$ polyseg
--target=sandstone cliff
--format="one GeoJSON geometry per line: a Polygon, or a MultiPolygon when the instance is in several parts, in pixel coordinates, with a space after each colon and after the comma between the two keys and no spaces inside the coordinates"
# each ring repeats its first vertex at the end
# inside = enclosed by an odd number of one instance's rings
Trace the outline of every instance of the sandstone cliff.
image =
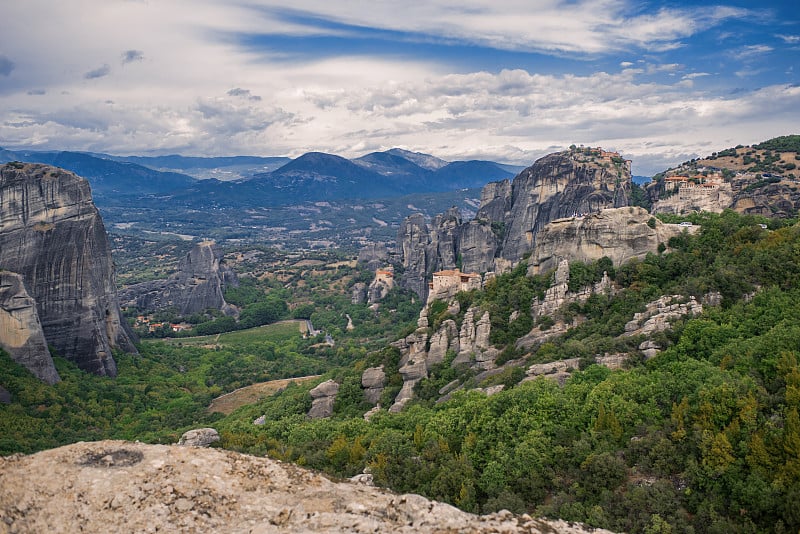
{"type": "Polygon", "coordinates": [[[604,157],[602,150],[585,152],[580,148],[548,155],[538,160],[514,179],[510,212],[505,225],[505,238],[502,245],[502,257],[515,263],[535,246],[538,234],[549,221],[583,213],[595,213],[603,209],[627,206],[631,183],[630,170],[628,164],[616,156],[604,157]]]}
{"type": "Polygon", "coordinates": [[[666,245],[670,238],[680,234],[682,227],[672,224],[665,224],[650,215],[645,209],[637,207],[608,209],[582,217],[571,217],[552,221],[544,227],[537,237],[536,243],[529,261],[528,274],[539,274],[557,268],[561,260],[588,262],[595,261],[605,256],[611,259],[614,265],[618,266],[634,258],[642,259],[649,253],[657,253],[659,244],[666,245]]]}
{"type": "Polygon", "coordinates": [[[131,285],[120,292],[122,302],[127,306],[132,306],[144,311],[152,311],[169,308],[174,308],[179,314],[184,316],[202,312],[209,308],[221,310],[229,315],[236,312],[224,300],[223,293],[226,286],[238,286],[236,274],[223,262],[221,250],[214,242],[204,241],[195,245],[179,263],[177,272],[165,280],[159,280],[131,285]]]}
{"type": "Polygon", "coordinates": [[[17,455],[0,459],[0,528],[3,532],[102,533],[113,531],[138,532],[215,532],[238,533],[284,532],[370,533],[377,532],[417,533],[421,532],[498,533],[546,533],[577,534],[589,531],[576,524],[514,515],[504,511],[486,516],[476,516],[417,495],[399,495],[363,484],[336,482],[293,465],[218,449],[144,444],[114,441],[79,443],[27,456],[17,455]]]}
{"type": "Polygon", "coordinates": [[[20,274],[30,295],[34,299],[46,341],[61,355],[74,362],[82,369],[102,375],[116,376],[116,368],[111,349],[118,348],[135,353],[130,331],[121,316],[115,285],[115,275],[107,235],[100,215],[93,203],[88,182],[72,173],[47,165],[11,163],[0,167],[0,267],[20,274]]]}
{"type": "Polygon", "coordinates": [[[37,311],[35,302],[28,293],[21,275],[7,271],[0,271],[0,347],[8,352],[12,359],[25,367],[39,379],[49,384],[53,384],[60,381],[47,345],[37,311]]]}
{"type": "Polygon", "coordinates": [[[629,162],[615,154],[596,149],[575,148],[543,157],[517,176],[512,183],[507,181],[489,183],[482,191],[481,204],[475,219],[461,223],[459,214],[453,210],[434,219],[429,227],[421,214],[415,214],[406,219],[397,235],[399,258],[403,268],[400,284],[424,298],[428,295],[427,282],[433,272],[460,266],[463,272],[504,272],[533,250],[545,226],[551,221],[584,214],[594,214],[606,209],[627,206],[631,183],[629,162]]]}

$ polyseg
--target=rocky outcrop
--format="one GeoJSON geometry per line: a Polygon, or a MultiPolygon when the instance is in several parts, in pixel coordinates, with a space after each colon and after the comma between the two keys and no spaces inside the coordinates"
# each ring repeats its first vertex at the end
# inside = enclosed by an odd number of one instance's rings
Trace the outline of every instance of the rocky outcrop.
{"type": "Polygon", "coordinates": [[[631,183],[629,163],[617,154],[595,149],[576,148],[546,156],[518,175],[512,183],[507,181],[488,183],[482,191],[481,205],[474,220],[462,223],[457,213],[451,210],[435,219],[429,228],[421,214],[411,215],[401,226],[397,239],[399,256],[404,271],[400,284],[425,298],[428,290],[427,282],[433,272],[458,266],[465,272],[485,273],[490,271],[503,272],[512,267],[537,245],[540,234],[551,221],[627,206],[631,183]]]}
{"type": "Polygon", "coordinates": [[[88,182],[72,173],[48,165],[12,163],[0,166],[0,267],[20,274],[30,295],[34,300],[47,344],[83,370],[102,375],[116,376],[116,365],[112,355],[112,347],[136,353],[132,342],[133,336],[121,315],[116,289],[114,269],[107,235],[100,215],[93,203],[88,182]]]}
{"type": "Polygon", "coordinates": [[[500,244],[502,225],[488,223],[484,220],[474,220],[462,225],[459,229],[457,249],[464,272],[484,273],[495,269],[495,257],[500,244]]]}
{"type": "Polygon", "coordinates": [[[527,377],[522,380],[527,381],[535,379],[542,376],[552,379],[563,385],[571,375],[571,372],[579,368],[580,358],[572,358],[570,359],[562,360],[541,364],[535,364],[530,366],[526,372],[527,377]]]}
{"type": "Polygon", "coordinates": [[[339,384],[330,378],[329,380],[321,383],[309,392],[312,398],[312,405],[308,413],[308,417],[314,419],[330,417],[333,413],[333,409],[335,401],[339,388],[339,384]]]}
{"type": "Polygon", "coordinates": [[[482,189],[480,206],[476,216],[476,220],[485,220],[491,222],[503,223],[507,218],[511,209],[512,187],[510,180],[503,180],[489,183],[482,189]]]}
{"type": "Polygon", "coordinates": [[[631,321],[626,324],[624,336],[634,336],[641,335],[648,336],[671,328],[670,322],[683,317],[702,314],[703,306],[692,296],[684,303],[685,298],[680,295],[671,296],[664,296],[647,304],[645,310],[635,314],[631,321]]]}
{"type": "Polygon", "coordinates": [[[369,243],[359,250],[357,258],[358,263],[364,264],[369,270],[375,270],[386,264],[388,260],[388,251],[385,243],[369,243]]]}
{"type": "Polygon", "coordinates": [[[428,366],[439,364],[444,360],[448,351],[449,350],[457,354],[460,350],[460,342],[459,331],[455,321],[451,319],[444,320],[439,329],[431,336],[429,346],[427,358],[428,366]]]}
{"type": "Polygon", "coordinates": [[[216,429],[212,428],[201,428],[185,432],[181,437],[177,445],[182,446],[203,447],[207,447],[216,442],[220,441],[220,436],[216,429]]]}
{"type": "Polygon", "coordinates": [[[388,410],[394,413],[401,411],[407,402],[412,399],[414,386],[423,378],[428,377],[427,352],[427,343],[428,335],[425,328],[418,328],[415,332],[391,344],[400,350],[402,355],[399,365],[399,372],[403,380],[403,384],[392,405],[388,410]]]}
{"type": "MultiPolygon", "coordinates": [[[[771,168],[768,172],[758,171],[743,160],[744,152],[734,157],[710,158],[703,160],[692,160],[655,177],[645,188],[654,213],[682,214],[703,211],[718,213],[729,208],[743,214],[759,215],[774,218],[794,217],[800,209],[800,191],[798,187],[794,169],[782,168],[780,164],[771,168]]],[[[755,153],[756,159],[765,155],[755,153]]],[[[790,154],[784,154],[784,159],[790,154]]]]}
{"type": "Polygon", "coordinates": [[[664,224],[641,207],[623,207],[625,208],[607,209],[589,215],[554,220],[547,224],[537,236],[536,243],[529,261],[529,274],[540,274],[556,268],[560,260],[578,261],[588,263],[604,257],[610,258],[614,265],[618,266],[634,258],[642,259],[649,253],[657,253],[659,244],[666,245],[670,238],[680,234],[682,227],[672,224],[664,224]]]}
{"type": "MultiPolygon", "coordinates": [[[[363,484],[332,481],[319,474],[276,460],[212,448],[194,448],[115,441],[102,441],[76,444],[27,456],[0,457],[0,527],[10,532],[62,532],[104,533],[114,529],[132,532],[224,532],[233,534],[266,532],[391,533],[450,532],[473,534],[494,532],[538,534],[543,533],[577,534],[590,532],[576,524],[514,515],[504,511],[486,516],[476,516],[417,495],[399,495],[363,484]]],[[[594,528],[596,534],[607,532],[594,528]]]]}
{"type": "Polygon", "coordinates": [[[491,323],[488,311],[481,313],[480,308],[471,308],[466,311],[459,334],[458,343],[459,349],[453,365],[467,364],[474,365],[479,368],[485,369],[493,366],[493,361],[497,355],[497,350],[491,346],[489,339],[491,328],[491,323]]]}
{"type": "Polygon", "coordinates": [[[375,405],[379,402],[381,395],[383,391],[386,377],[383,365],[382,366],[365,369],[362,374],[361,383],[364,390],[364,395],[368,402],[375,405]]]}
{"type": "Polygon", "coordinates": [[[538,239],[539,232],[551,221],[583,213],[596,213],[603,209],[627,206],[631,183],[630,168],[623,160],[605,159],[601,153],[587,152],[581,149],[575,149],[546,156],[538,160],[514,179],[512,191],[511,210],[505,224],[505,236],[502,246],[502,257],[514,262],[519,260],[527,252],[532,251],[538,239]]]}
{"type": "Polygon", "coordinates": [[[367,284],[363,282],[358,282],[353,285],[351,293],[351,304],[362,304],[366,302],[367,298],[367,284]]]}
{"type": "Polygon", "coordinates": [[[434,253],[434,249],[431,245],[430,231],[424,217],[421,213],[415,213],[406,218],[398,230],[397,242],[402,270],[402,274],[399,280],[400,285],[414,292],[423,299],[427,297],[428,289],[427,279],[438,267],[440,263],[434,253]]]}
{"type": "Polygon", "coordinates": [[[179,315],[185,316],[211,309],[218,309],[229,315],[235,315],[235,309],[225,302],[223,295],[225,287],[238,287],[238,278],[223,260],[221,250],[213,241],[204,241],[195,245],[179,263],[177,272],[167,279],[140,283],[126,287],[121,293],[121,299],[125,305],[144,311],[154,311],[173,307],[179,315]]]}
{"type": "Polygon", "coordinates": [[[367,290],[367,303],[371,305],[379,302],[385,298],[388,295],[392,288],[392,284],[385,279],[375,278],[370,284],[367,290]]]}
{"type": "Polygon", "coordinates": [[[33,375],[48,384],[54,384],[60,380],[47,345],[34,301],[27,292],[21,275],[7,271],[0,271],[0,347],[10,354],[12,359],[29,370],[33,375]]]}

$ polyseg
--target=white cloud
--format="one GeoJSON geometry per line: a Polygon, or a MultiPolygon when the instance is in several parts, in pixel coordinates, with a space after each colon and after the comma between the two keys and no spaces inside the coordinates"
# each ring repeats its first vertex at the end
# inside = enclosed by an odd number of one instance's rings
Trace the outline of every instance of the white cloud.
{"type": "MultiPolygon", "coordinates": [[[[691,68],[675,63],[658,64],[652,59],[620,62],[621,72],[547,75],[521,70],[452,74],[443,63],[394,57],[335,57],[302,63],[274,61],[265,54],[245,50],[219,37],[244,32],[271,32],[298,35],[327,31],[294,22],[288,24],[251,6],[276,7],[279,3],[260,0],[241,5],[204,0],[194,0],[189,10],[182,3],[30,0],[0,3],[0,20],[17,20],[0,34],[1,59],[15,58],[0,87],[0,138],[6,147],[23,146],[101,151],[121,154],[146,153],[298,155],[314,149],[356,157],[365,151],[400,146],[450,159],[480,157],[527,164],[548,151],[574,142],[615,148],[632,157],[641,174],[653,174],[666,161],[681,161],[707,141],[714,150],[794,131],[800,117],[800,96],[792,86],[774,85],[758,91],[722,96],[692,90],[690,81],[707,73],[693,71],[674,83],[656,83],[639,78],[648,72],[678,73],[691,68]]],[[[538,1],[520,0],[496,3],[465,1],[411,2],[398,9],[396,2],[376,2],[365,10],[362,2],[297,0],[294,7],[348,24],[422,33],[517,50],[557,50],[561,53],[600,54],[610,50],[674,46],[695,32],[745,12],[731,9],[667,10],[641,15],[621,0],[538,1]]]]}
{"type": "Polygon", "coordinates": [[[800,35],[785,35],[777,34],[776,36],[788,44],[800,44],[800,35]]]}
{"type": "Polygon", "coordinates": [[[765,54],[774,50],[771,46],[760,44],[756,45],[750,45],[744,46],[732,52],[733,56],[737,59],[742,60],[749,60],[765,54]]]}

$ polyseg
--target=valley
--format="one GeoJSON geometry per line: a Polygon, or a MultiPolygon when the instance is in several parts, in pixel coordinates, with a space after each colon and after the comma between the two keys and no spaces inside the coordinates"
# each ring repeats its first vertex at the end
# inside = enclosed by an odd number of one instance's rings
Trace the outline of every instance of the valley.
{"type": "MultiPolygon", "coordinates": [[[[79,238],[62,239],[93,257],[110,259],[67,263],[90,270],[69,280],[97,278],[108,293],[104,325],[109,356],[93,349],[103,367],[52,342],[63,330],[47,328],[51,295],[41,287],[71,288],[70,283],[45,281],[60,259],[31,252],[27,262],[0,249],[0,268],[19,270],[29,312],[37,307],[56,380],[39,379],[29,370],[9,327],[0,331],[0,454],[31,453],[76,442],[115,439],[157,444],[176,443],[184,431],[205,426],[218,430],[220,448],[290,462],[340,479],[369,474],[376,485],[402,493],[416,493],[472,513],[536,515],[618,532],[796,532],[800,526],[795,504],[800,498],[800,269],[796,157],[800,157],[800,136],[787,136],[749,147],[726,149],[662,172],[640,188],[631,178],[629,160],[600,148],[572,147],[543,157],[513,177],[490,175],[478,190],[468,168],[452,190],[409,193],[405,184],[388,197],[339,197],[338,181],[428,165],[423,177],[457,177],[459,167],[422,154],[391,151],[371,154],[358,163],[313,154],[288,162],[256,159],[219,162],[126,158],[113,164],[160,166],[143,172],[244,172],[256,164],[276,180],[324,175],[329,198],[308,199],[298,188],[291,195],[304,201],[268,205],[220,192],[264,178],[190,181],[185,193],[140,191],[127,197],[102,188],[93,196],[108,230],[84,248],[79,238]],[[694,191],[704,185],[731,190],[708,203],[694,191]],[[333,163],[345,170],[339,179],[309,166],[333,163]]],[[[75,204],[70,190],[42,199],[42,210],[15,217],[20,182],[32,192],[55,177],[88,189],[86,182],[48,167],[13,162],[3,167],[2,220],[25,220],[0,231],[5,243],[25,242],[29,252],[65,230],[54,203],[75,204]]],[[[20,288],[0,305],[0,325],[16,324],[20,288]]]]}

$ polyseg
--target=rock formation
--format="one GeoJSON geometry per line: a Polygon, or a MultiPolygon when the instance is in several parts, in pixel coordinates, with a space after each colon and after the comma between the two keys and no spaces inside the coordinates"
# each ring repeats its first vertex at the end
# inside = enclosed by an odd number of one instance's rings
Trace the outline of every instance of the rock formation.
{"type": "Polygon", "coordinates": [[[704,307],[694,297],[690,297],[687,302],[682,302],[686,299],[680,295],[672,296],[664,296],[647,304],[645,310],[635,314],[631,321],[626,324],[624,336],[651,335],[671,328],[670,321],[687,316],[701,315],[704,307]]]}
{"type": "Polygon", "coordinates": [[[21,275],[7,271],[0,271],[0,347],[8,352],[12,359],[25,367],[39,379],[49,384],[54,384],[60,380],[47,345],[36,308],[36,303],[28,294],[21,275]]]}
{"type": "Polygon", "coordinates": [[[14,163],[0,166],[0,267],[20,274],[30,295],[34,300],[47,344],[82,369],[101,375],[116,376],[116,367],[111,350],[116,347],[129,352],[136,352],[131,340],[133,336],[121,316],[115,285],[115,275],[107,235],[100,215],[93,203],[88,182],[72,173],[48,165],[14,163]]]}
{"type": "Polygon", "coordinates": [[[357,282],[352,286],[351,301],[352,304],[362,304],[366,302],[367,296],[367,284],[363,282],[357,282]]]}
{"type": "Polygon", "coordinates": [[[420,213],[407,218],[401,226],[397,238],[399,257],[403,270],[400,284],[424,298],[428,295],[426,282],[434,271],[459,267],[465,272],[503,272],[517,263],[536,246],[541,232],[550,221],[580,215],[597,213],[602,210],[627,206],[631,183],[629,162],[612,153],[596,149],[577,148],[545,156],[518,175],[512,183],[505,181],[487,184],[482,192],[481,205],[474,220],[462,223],[458,211],[452,210],[439,216],[428,226],[420,213]]]}
{"type": "Polygon", "coordinates": [[[369,403],[376,405],[379,401],[384,388],[385,380],[386,377],[383,366],[382,366],[365,369],[362,375],[361,383],[364,390],[365,397],[369,403]]]}
{"type": "Polygon", "coordinates": [[[437,215],[429,228],[422,213],[413,214],[405,219],[397,234],[398,249],[403,273],[399,281],[400,285],[415,292],[423,299],[428,295],[428,280],[434,271],[455,268],[458,255],[459,228],[461,224],[461,216],[458,209],[453,207],[444,214],[437,215]]]}
{"type": "Polygon", "coordinates": [[[359,251],[357,258],[358,263],[364,264],[369,270],[376,270],[386,263],[389,257],[387,248],[385,243],[368,243],[361,249],[359,251]]]}
{"type": "Polygon", "coordinates": [[[493,361],[499,352],[491,346],[489,339],[491,324],[488,311],[481,313],[479,308],[470,308],[465,313],[458,339],[458,345],[459,349],[452,365],[467,364],[473,365],[478,368],[485,369],[493,366],[493,361]]]}
{"type": "Polygon", "coordinates": [[[212,428],[201,428],[187,431],[181,437],[177,445],[182,446],[203,447],[207,447],[213,443],[220,441],[220,436],[216,429],[212,428]]]}
{"type": "Polygon", "coordinates": [[[604,257],[610,258],[616,267],[634,258],[642,259],[649,253],[657,253],[659,244],[666,244],[672,236],[679,235],[682,229],[677,225],[664,223],[653,217],[644,208],[632,207],[608,209],[582,217],[572,217],[550,221],[537,236],[536,244],[529,260],[528,274],[540,274],[556,268],[561,260],[592,262],[604,257]]]}
{"type": "Polygon", "coordinates": [[[182,316],[202,312],[210,308],[220,310],[229,315],[234,315],[237,311],[225,302],[223,295],[226,286],[238,287],[238,279],[233,271],[225,264],[220,248],[212,241],[204,241],[195,245],[179,263],[177,272],[167,279],[140,283],[126,287],[121,293],[121,299],[126,306],[131,306],[143,311],[153,311],[162,309],[173,308],[182,316]]]}
{"type": "Polygon", "coordinates": [[[308,413],[308,417],[313,419],[330,417],[333,413],[335,399],[339,389],[339,384],[333,380],[328,380],[318,385],[309,392],[312,398],[312,405],[308,413]]]}
{"type": "MultiPolygon", "coordinates": [[[[577,534],[590,532],[577,524],[514,515],[505,511],[485,516],[476,516],[417,495],[400,495],[364,484],[336,482],[291,464],[214,448],[194,448],[113,441],[79,443],[27,456],[0,457],[0,525],[4,532],[103,533],[113,530],[132,532],[221,532],[232,533],[285,532],[368,533],[381,532],[404,533],[435,532],[533,534],[546,533],[577,534]]],[[[608,533],[594,528],[596,534],[608,533]]]]}

